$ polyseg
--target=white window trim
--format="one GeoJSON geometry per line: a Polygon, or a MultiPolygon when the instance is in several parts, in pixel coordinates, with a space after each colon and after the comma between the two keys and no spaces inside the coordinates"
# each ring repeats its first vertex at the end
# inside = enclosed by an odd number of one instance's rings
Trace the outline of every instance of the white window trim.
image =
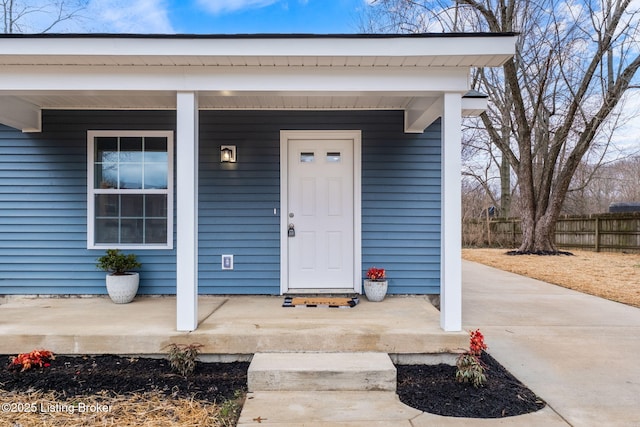
{"type": "Polygon", "coordinates": [[[174,131],[147,131],[113,130],[106,131],[96,130],[89,130],[87,136],[87,249],[173,249],[174,186],[174,131]],[[94,188],[95,167],[94,163],[95,143],[95,137],[167,137],[168,172],[167,181],[167,189],[139,190],[120,190],[118,194],[167,194],[167,240],[166,244],[101,244],[95,244],[95,195],[104,193],[106,191],[94,188]]]}

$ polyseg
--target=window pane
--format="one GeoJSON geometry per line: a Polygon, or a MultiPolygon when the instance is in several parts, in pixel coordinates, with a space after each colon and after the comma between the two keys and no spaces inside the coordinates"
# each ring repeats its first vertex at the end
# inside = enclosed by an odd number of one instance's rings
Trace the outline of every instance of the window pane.
{"type": "Polygon", "coordinates": [[[339,163],[341,160],[341,153],[339,152],[327,152],[327,156],[326,159],[328,163],[339,163]]]}
{"type": "Polygon", "coordinates": [[[96,195],[95,202],[95,213],[96,217],[117,217],[119,214],[119,195],[104,194],[96,195]]]}
{"type": "Polygon", "coordinates": [[[96,164],[95,171],[95,179],[94,188],[106,189],[111,188],[116,188],[118,180],[117,178],[118,168],[116,163],[105,163],[101,164],[96,164]]]}
{"type": "Polygon", "coordinates": [[[167,196],[162,194],[154,195],[146,195],[145,200],[145,210],[147,218],[167,218],[167,196]]]}
{"type": "Polygon", "coordinates": [[[142,154],[142,137],[124,137],[120,139],[120,162],[136,162],[138,163],[143,161],[142,154]]]}
{"type": "Polygon", "coordinates": [[[120,225],[121,223],[121,243],[126,243],[130,244],[137,243],[143,243],[143,227],[144,221],[141,219],[122,219],[120,225]]]}
{"type": "Polygon", "coordinates": [[[145,163],[144,178],[144,188],[149,189],[167,189],[167,176],[168,172],[166,163],[161,164],[153,163],[145,163]]]}
{"type": "Polygon", "coordinates": [[[136,163],[132,164],[120,163],[119,189],[142,189],[142,163],[136,163]]]}
{"type": "Polygon", "coordinates": [[[167,139],[164,137],[151,137],[145,138],[144,145],[144,161],[147,162],[164,163],[166,167],[167,159],[167,139]]]}
{"type": "Polygon", "coordinates": [[[145,236],[145,243],[149,244],[158,243],[167,243],[167,221],[162,219],[146,219],[145,236]]]}
{"type": "Polygon", "coordinates": [[[117,154],[118,148],[117,137],[96,137],[95,140],[96,147],[95,151],[95,155],[94,162],[117,162],[118,159],[117,154]]]}
{"type": "Polygon", "coordinates": [[[119,234],[118,219],[96,219],[95,224],[95,239],[96,243],[100,244],[109,243],[119,243],[119,234]]]}
{"type": "Polygon", "coordinates": [[[143,207],[144,195],[140,194],[136,194],[132,195],[129,194],[121,196],[121,217],[127,217],[142,218],[144,215],[143,207]]]}
{"type": "Polygon", "coordinates": [[[313,152],[303,152],[301,153],[300,154],[300,162],[303,163],[309,163],[314,162],[314,157],[315,157],[313,152]]]}

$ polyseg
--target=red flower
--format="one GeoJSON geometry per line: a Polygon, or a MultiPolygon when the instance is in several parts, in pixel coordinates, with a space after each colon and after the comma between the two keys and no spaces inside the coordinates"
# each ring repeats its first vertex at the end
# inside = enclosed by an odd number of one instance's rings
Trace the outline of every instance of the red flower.
{"type": "Polygon", "coordinates": [[[368,269],[367,274],[367,278],[371,280],[381,280],[385,278],[385,269],[381,268],[372,267],[368,269]]]}
{"type": "Polygon", "coordinates": [[[470,332],[470,353],[479,356],[482,352],[482,351],[487,349],[487,345],[484,342],[484,337],[478,328],[477,330],[470,332]]]}
{"type": "Polygon", "coordinates": [[[20,369],[20,372],[26,371],[37,366],[41,368],[50,366],[49,361],[55,359],[54,353],[46,350],[35,350],[31,352],[19,354],[11,359],[11,362],[9,366],[10,369],[20,369]]]}

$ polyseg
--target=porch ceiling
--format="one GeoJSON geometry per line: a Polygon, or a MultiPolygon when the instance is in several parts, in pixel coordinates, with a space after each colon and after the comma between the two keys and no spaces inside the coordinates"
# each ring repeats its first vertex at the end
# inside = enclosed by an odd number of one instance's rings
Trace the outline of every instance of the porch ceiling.
{"type": "MultiPolygon", "coordinates": [[[[246,93],[239,95],[199,92],[199,109],[221,110],[300,109],[322,110],[329,109],[403,110],[409,105],[416,96],[375,94],[360,95],[354,94],[326,94],[318,95],[299,93],[286,94],[269,92],[246,93]]],[[[21,100],[44,109],[167,109],[172,110],[176,108],[176,96],[174,91],[102,91],[96,92],[70,91],[68,92],[47,92],[24,94],[17,96],[21,100]]]]}

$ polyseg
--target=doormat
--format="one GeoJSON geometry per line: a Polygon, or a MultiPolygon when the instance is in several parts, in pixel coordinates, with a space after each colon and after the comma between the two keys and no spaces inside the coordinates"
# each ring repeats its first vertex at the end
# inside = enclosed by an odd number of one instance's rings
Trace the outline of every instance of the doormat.
{"type": "Polygon", "coordinates": [[[359,300],[358,297],[315,297],[285,297],[283,307],[317,307],[340,308],[351,308],[358,304],[359,300]]]}

